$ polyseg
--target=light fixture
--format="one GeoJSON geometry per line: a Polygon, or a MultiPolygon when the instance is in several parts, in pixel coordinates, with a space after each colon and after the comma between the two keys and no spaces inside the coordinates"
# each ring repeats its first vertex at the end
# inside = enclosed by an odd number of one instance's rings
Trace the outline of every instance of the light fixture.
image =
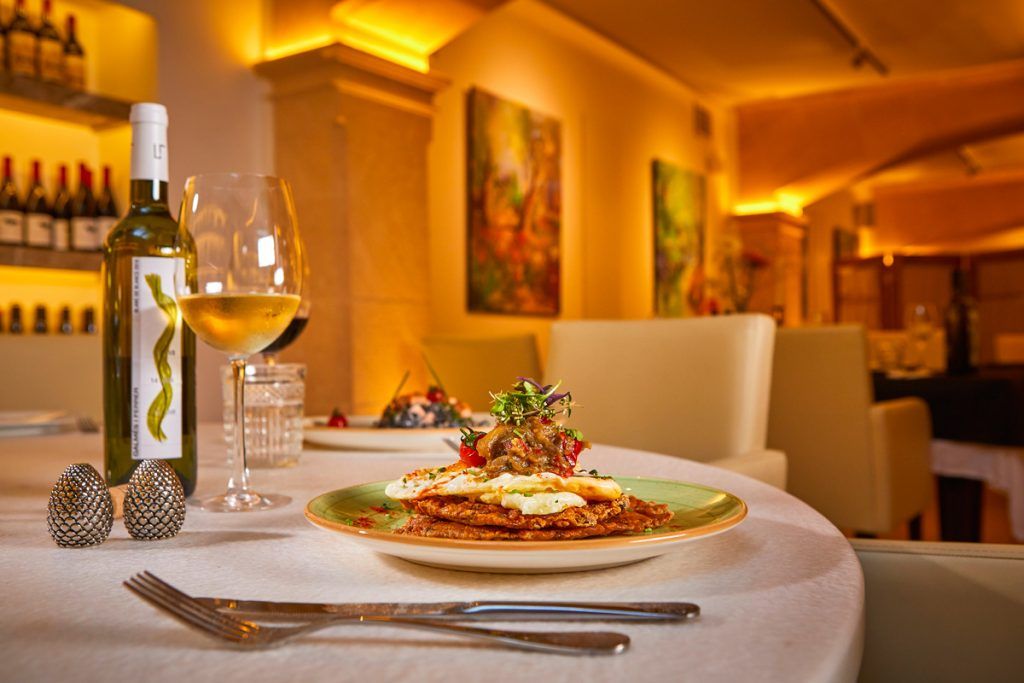
{"type": "Polygon", "coordinates": [[[859,69],[866,64],[872,68],[881,76],[888,76],[889,68],[857,35],[823,0],[808,0],[815,7],[837,32],[853,48],[853,54],[851,58],[851,67],[859,69]]]}

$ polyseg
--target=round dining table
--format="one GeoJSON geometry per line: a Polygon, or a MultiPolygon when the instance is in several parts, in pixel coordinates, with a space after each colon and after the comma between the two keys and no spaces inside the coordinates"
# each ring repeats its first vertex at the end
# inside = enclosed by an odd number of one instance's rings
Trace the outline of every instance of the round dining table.
{"type": "MultiPolygon", "coordinates": [[[[695,482],[731,492],[746,501],[750,513],[740,525],[725,533],[680,545],[674,553],[626,566],[585,572],[532,575],[474,573],[426,567],[376,553],[341,536],[313,527],[303,516],[306,502],[320,493],[359,483],[394,478],[409,470],[452,460],[449,454],[305,450],[296,468],[252,471],[255,488],[292,496],[292,504],[272,511],[229,514],[190,510],[177,537],[156,541],[132,540],[119,519],[103,545],[70,549],[57,547],[46,531],[48,492],[67,464],[88,461],[102,471],[102,440],[99,434],[68,434],[0,439],[0,680],[9,681],[428,681],[615,681],[854,681],[858,675],[863,641],[864,583],[859,561],[844,536],[820,514],[785,492],[740,474],[678,458],[601,445],[584,454],[583,464],[607,473],[695,482]],[[581,657],[524,652],[448,636],[370,624],[340,625],[266,651],[238,651],[214,641],[147,605],[123,587],[121,582],[146,569],[193,595],[315,602],[427,602],[490,599],[573,601],[690,601],[701,606],[699,618],[668,624],[553,622],[502,624],[509,629],[617,630],[631,637],[631,647],[622,655],[581,657]]],[[[220,426],[202,425],[200,431],[199,495],[222,491],[229,474],[220,426]]]]}

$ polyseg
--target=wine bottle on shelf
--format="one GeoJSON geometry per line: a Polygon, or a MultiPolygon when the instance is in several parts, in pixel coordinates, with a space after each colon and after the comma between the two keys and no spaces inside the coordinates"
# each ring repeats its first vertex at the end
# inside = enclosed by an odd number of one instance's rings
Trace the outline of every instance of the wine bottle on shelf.
{"type": "Polygon", "coordinates": [[[25,243],[29,246],[44,248],[51,248],[53,244],[53,215],[41,182],[40,160],[33,160],[32,167],[32,183],[26,196],[25,205],[25,243]]]}
{"type": "Polygon", "coordinates": [[[73,327],[71,319],[71,310],[70,306],[64,306],[61,310],[60,316],[59,331],[61,335],[73,335],[73,327]]]}
{"type": "Polygon", "coordinates": [[[16,0],[13,17],[7,27],[6,43],[8,69],[12,75],[32,77],[36,77],[36,49],[37,35],[25,11],[25,0],[16,0]]]}
{"type": "Polygon", "coordinates": [[[106,237],[103,269],[104,425],[105,472],[108,485],[126,483],[139,460],[165,458],[181,479],[186,495],[191,495],[196,485],[195,359],[195,335],[182,323],[175,291],[175,277],[186,277],[186,258],[194,258],[194,246],[179,239],[177,222],[172,218],[168,204],[167,113],[163,105],[148,103],[133,105],[130,116],[132,128],[130,202],[127,214],[106,237]]]}
{"type": "Polygon", "coordinates": [[[35,311],[35,318],[33,326],[33,332],[36,334],[48,334],[47,310],[45,305],[37,305],[35,311]]]}
{"type": "Polygon", "coordinates": [[[72,200],[71,207],[70,229],[71,249],[82,251],[94,251],[101,247],[97,237],[96,220],[96,202],[92,191],[91,172],[84,163],[79,163],[79,187],[72,200]]]}
{"type": "Polygon", "coordinates": [[[75,90],[85,90],[85,54],[81,45],[77,40],[75,15],[69,14],[67,18],[65,41],[63,47],[63,81],[66,86],[75,90]]]}
{"type": "Polygon", "coordinates": [[[964,269],[956,268],[952,275],[953,292],[951,301],[946,311],[945,319],[947,350],[947,372],[954,375],[967,374],[976,370],[978,365],[979,338],[978,329],[978,314],[974,299],[969,295],[967,277],[964,269]]]}
{"type": "Polygon", "coordinates": [[[18,303],[11,306],[10,315],[11,319],[10,323],[9,330],[10,334],[22,334],[24,330],[21,313],[21,307],[18,303]]]}
{"type": "Polygon", "coordinates": [[[3,179],[0,185],[0,244],[19,245],[24,244],[24,213],[22,204],[19,198],[16,185],[13,176],[12,160],[10,156],[5,156],[3,160],[3,179]]]}
{"type": "Polygon", "coordinates": [[[53,222],[52,226],[53,236],[53,249],[57,251],[67,251],[70,247],[70,221],[72,217],[72,197],[68,187],[67,166],[62,164],[59,168],[59,179],[57,191],[54,197],[52,209],[53,213],[53,222]]]}
{"type": "MultiPolygon", "coordinates": [[[[7,22],[1,5],[0,8],[0,74],[7,73],[8,69],[7,62],[7,22]]],[[[2,321],[0,321],[0,331],[2,331],[2,321]]]]}
{"type": "Polygon", "coordinates": [[[119,212],[111,189],[111,166],[103,166],[103,187],[97,199],[96,208],[97,235],[100,240],[104,240],[119,218],[119,212]]]}
{"type": "Polygon", "coordinates": [[[83,309],[82,320],[82,324],[80,330],[83,334],[96,334],[97,330],[95,320],[95,311],[93,307],[90,306],[83,309]]]}
{"type": "Polygon", "coordinates": [[[36,55],[36,70],[39,78],[44,82],[57,83],[63,82],[63,64],[64,44],[55,26],[51,20],[52,0],[43,0],[40,24],[37,32],[36,55]]]}

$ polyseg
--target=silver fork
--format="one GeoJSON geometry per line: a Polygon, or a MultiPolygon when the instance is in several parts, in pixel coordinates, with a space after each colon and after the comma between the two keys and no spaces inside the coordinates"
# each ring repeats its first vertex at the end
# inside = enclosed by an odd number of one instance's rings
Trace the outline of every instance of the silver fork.
{"type": "Polygon", "coordinates": [[[445,623],[380,616],[344,616],[296,626],[268,626],[226,615],[204,605],[145,570],[123,583],[128,589],[152,605],[168,613],[208,636],[244,649],[258,650],[277,646],[293,638],[339,624],[381,624],[417,629],[497,642],[521,649],[548,653],[577,655],[620,654],[628,648],[630,641],[628,635],[612,632],[543,632],[511,631],[470,627],[445,623]]]}

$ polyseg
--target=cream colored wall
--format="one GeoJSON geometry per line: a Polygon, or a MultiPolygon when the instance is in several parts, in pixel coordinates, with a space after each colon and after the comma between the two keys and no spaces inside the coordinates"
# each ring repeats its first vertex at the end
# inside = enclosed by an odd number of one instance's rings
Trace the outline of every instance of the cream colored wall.
{"type": "MultiPolygon", "coordinates": [[[[172,206],[178,202],[186,178],[196,173],[226,171],[272,172],[273,168],[271,137],[271,111],[266,95],[266,86],[251,70],[251,65],[260,59],[263,35],[263,0],[122,0],[124,4],[152,15],[157,21],[158,41],[157,100],[167,106],[169,114],[170,192],[172,206]]],[[[221,419],[221,393],[218,367],[226,362],[223,356],[199,342],[197,365],[197,408],[200,421],[221,419]]]]}
{"type": "MultiPolygon", "coordinates": [[[[545,349],[550,319],[466,313],[466,187],[465,106],[467,89],[477,86],[559,119],[562,127],[562,318],[640,318],[652,315],[653,286],[651,162],[655,157],[703,172],[712,150],[724,169],[732,169],[732,117],[709,101],[714,117],[716,143],[709,145],[692,134],[695,93],[636,57],[534,0],[517,0],[493,12],[432,56],[432,67],[452,79],[452,85],[438,95],[429,163],[432,328],[438,333],[491,335],[534,332],[545,349]]],[[[709,176],[709,200],[716,225],[709,228],[709,245],[732,197],[733,174],[728,171],[709,176]]]]}

